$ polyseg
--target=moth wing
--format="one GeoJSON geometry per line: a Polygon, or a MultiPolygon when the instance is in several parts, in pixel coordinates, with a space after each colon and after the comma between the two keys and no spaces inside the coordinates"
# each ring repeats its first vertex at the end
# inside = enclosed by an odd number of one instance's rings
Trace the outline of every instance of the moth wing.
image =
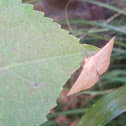
{"type": "Polygon", "coordinates": [[[115,38],[114,36],[105,46],[92,57],[92,61],[96,68],[99,75],[102,75],[108,68],[110,63],[110,59],[113,47],[115,38]]]}
{"type": "Polygon", "coordinates": [[[75,83],[72,87],[67,95],[67,96],[70,95],[74,94],[83,90],[85,90],[91,87],[96,83],[97,83],[97,82],[99,78],[99,74],[98,76],[97,71],[95,67],[90,60],[90,58],[86,59],[89,60],[83,67],[83,68],[80,74],[75,83]]]}
{"type": "Polygon", "coordinates": [[[113,37],[104,47],[93,56],[89,58],[88,57],[85,61],[85,65],[84,65],[82,70],[74,85],[73,85],[71,89],[67,95],[71,95],[80,91],[85,90],[91,87],[96,83],[97,83],[98,79],[99,79],[99,75],[101,75],[107,70],[110,63],[110,59],[114,43],[115,37],[113,37]]]}

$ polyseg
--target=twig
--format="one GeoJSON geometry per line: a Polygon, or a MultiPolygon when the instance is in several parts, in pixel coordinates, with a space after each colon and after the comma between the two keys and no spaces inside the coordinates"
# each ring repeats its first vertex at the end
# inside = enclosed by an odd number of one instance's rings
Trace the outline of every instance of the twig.
{"type": "Polygon", "coordinates": [[[67,12],[68,12],[68,6],[69,6],[72,1],[73,3],[73,0],[71,0],[66,4],[65,9],[65,16],[66,22],[71,33],[74,34],[73,31],[73,30],[70,24],[67,12]]]}

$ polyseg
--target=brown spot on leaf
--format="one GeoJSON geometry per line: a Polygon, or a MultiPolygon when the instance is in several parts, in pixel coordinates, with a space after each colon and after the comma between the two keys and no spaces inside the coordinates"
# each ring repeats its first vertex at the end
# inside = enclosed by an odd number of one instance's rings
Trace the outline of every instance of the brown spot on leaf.
{"type": "Polygon", "coordinates": [[[29,91],[30,96],[34,95],[33,94],[34,89],[32,88],[30,88],[29,91]]]}

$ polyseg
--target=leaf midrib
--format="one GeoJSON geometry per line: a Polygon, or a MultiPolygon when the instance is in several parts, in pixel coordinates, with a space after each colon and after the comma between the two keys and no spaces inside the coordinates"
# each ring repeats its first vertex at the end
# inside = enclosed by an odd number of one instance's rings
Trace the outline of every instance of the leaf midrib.
{"type": "Polygon", "coordinates": [[[12,67],[21,65],[26,64],[33,63],[34,62],[38,62],[44,60],[49,60],[58,58],[63,57],[74,55],[81,53],[84,53],[82,52],[78,52],[76,53],[63,55],[52,57],[40,59],[34,60],[23,62],[18,63],[7,66],[0,68],[0,71],[6,69],[8,69],[12,67]]]}

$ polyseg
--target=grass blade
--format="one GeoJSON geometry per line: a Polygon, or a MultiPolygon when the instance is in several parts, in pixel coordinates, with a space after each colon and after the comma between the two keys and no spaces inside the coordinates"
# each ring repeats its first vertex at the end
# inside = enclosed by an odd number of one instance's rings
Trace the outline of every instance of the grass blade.
{"type": "Polygon", "coordinates": [[[113,6],[100,2],[92,0],[83,0],[83,1],[94,4],[98,5],[105,8],[110,9],[117,12],[122,14],[125,15],[126,15],[126,11],[123,10],[113,6]]]}
{"type": "Polygon", "coordinates": [[[116,31],[122,33],[126,34],[126,30],[115,26],[109,24],[105,24],[100,22],[93,21],[79,20],[70,20],[70,23],[74,23],[80,25],[88,24],[89,25],[97,26],[105,28],[116,31]]]}
{"type": "MultiPolygon", "coordinates": [[[[83,33],[93,37],[100,39],[107,40],[108,42],[111,38],[107,36],[101,35],[100,33],[100,35],[92,33],[86,32],[83,33]]],[[[123,42],[121,42],[117,40],[115,40],[115,42],[116,44],[125,48],[126,48],[126,44],[123,42]]]]}
{"type": "Polygon", "coordinates": [[[86,107],[85,109],[78,109],[70,110],[62,112],[58,112],[53,114],[51,114],[46,117],[51,118],[52,118],[62,115],[72,115],[76,114],[80,113],[78,114],[82,113],[82,114],[87,111],[86,107]]]}
{"type": "Polygon", "coordinates": [[[81,119],[78,125],[76,126],[103,126],[119,115],[124,112],[126,111],[126,86],[121,86],[123,87],[119,88],[114,91],[113,91],[96,102],[97,103],[93,105],[81,119]]]}

